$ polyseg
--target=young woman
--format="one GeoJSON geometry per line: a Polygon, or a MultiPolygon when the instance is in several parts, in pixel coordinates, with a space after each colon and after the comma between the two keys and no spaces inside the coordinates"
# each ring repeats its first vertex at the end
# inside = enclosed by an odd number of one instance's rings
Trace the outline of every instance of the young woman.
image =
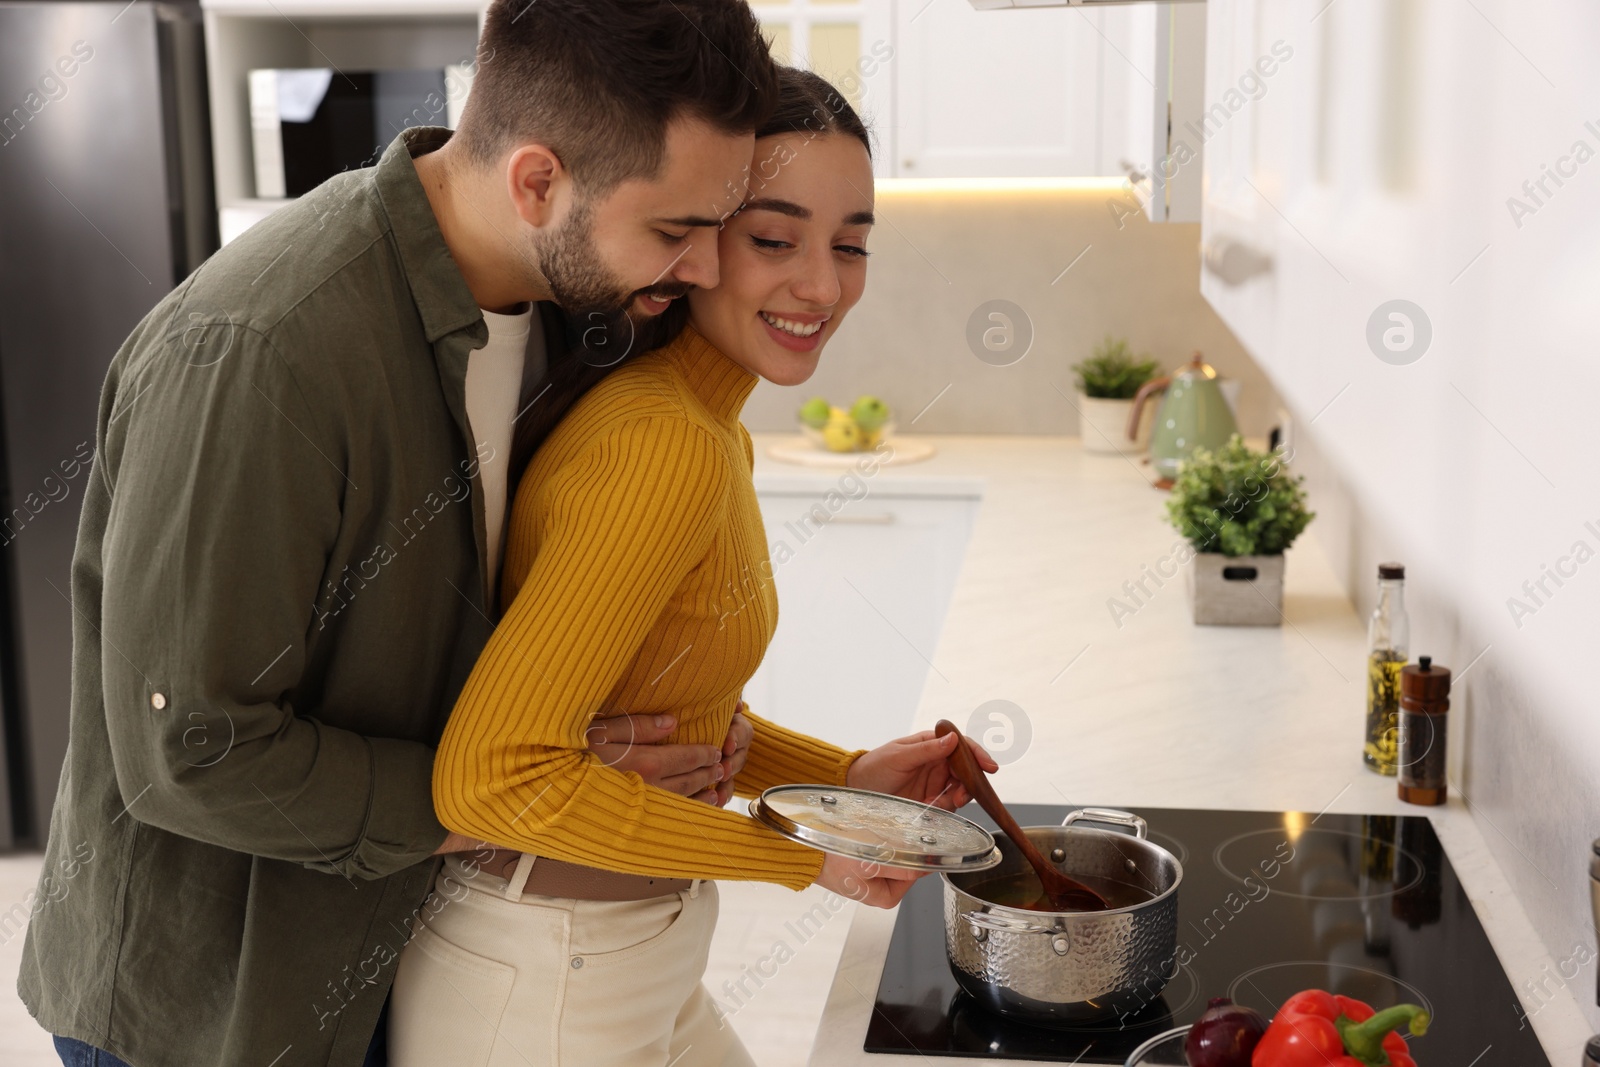
{"type": "MultiPolygon", "coordinates": [[[[456,833],[524,850],[510,868],[477,870],[459,855],[447,860],[423,926],[402,955],[392,996],[390,1056],[397,1067],[439,1064],[731,1067],[753,1063],[700,984],[716,914],[716,879],[764,880],[799,889],[815,883],[875,906],[896,905],[916,876],[824,855],[767,830],[747,817],[646,784],[586,752],[585,729],[595,714],[655,712],[675,718],[674,742],[719,745],[774,632],[778,608],[751,472],[754,453],[739,410],[759,379],[796,384],[812,376],[823,348],[863,293],[874,197],[869,137],[850,105],[820,77],[793,70],[782,72],[783,104],[757,138],[747,202],[719,234],[720,285],[689,294],[689,325],[675,342],[619,365],[580,397],[545,440],[522,478],[515,498],[502,580],[507,611],[459,698],[435,759],[435,802],[442,822],[456,833]],[[739,612],[724,611],[729,588],[741,590],[739,612]]],[[[850,752],[750,715],[756,733],[732,788],[746,797],[778,783],[817,782],[869,788],[955,809],[969,799],[946,771],[954,740],[923,733],[865,752],[850,752]]]]}

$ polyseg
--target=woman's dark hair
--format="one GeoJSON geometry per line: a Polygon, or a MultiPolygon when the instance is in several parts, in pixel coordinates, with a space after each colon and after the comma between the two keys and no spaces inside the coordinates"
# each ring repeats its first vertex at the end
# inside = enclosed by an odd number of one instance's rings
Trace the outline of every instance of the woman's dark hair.
{"type": "Polygon", "coordinates": [[[777,101],[776,69],[755,17],[744,0],[494,0],[485,13],[474,80],[454,137],[473,160],[487,165],[516,145],[536,140],[554,151],[586,194],[600,196],[625,179],[655,176],[664,160],[666,129],[675,118],[691,117],[729,134],[746,134],[757,128],[777,101]]]}
{"type": "MultiPolygon", "coordinates": [[[[608,374],[648,350],[642,345],[613,363],[601,366],[576,343],[569,323],[566,339],[547,331],[548,366],[545,389],[516,422],[512,448],[511,485],[514,490],[532,456],[581,396],[608,374]]],[[[870,132],[847,100],[825,79],[811,72],[778,66],[776,76],[778,103],[766,121],[756,126],[757,138],[792,133],[808,133],[814,136],[836,133],[856,138],[872,155],[870,132]]],[[[688,300],[679,298],[650,327],[653,336],[665,342],[677,337],[689,318],[688,300]]]]}
{"type": "Polygon", "coordinates": [[[845,97],[826,79],[812,72],[795,68],[781,66],[777,69],[778,89],[778,103],[765,122],[756,127],[756,137],[761,138],[789,133],[810,133],[817,136],[829,133],[838,133],[857,138],[872,155],[871,137],[867,127],[845,97]]]}

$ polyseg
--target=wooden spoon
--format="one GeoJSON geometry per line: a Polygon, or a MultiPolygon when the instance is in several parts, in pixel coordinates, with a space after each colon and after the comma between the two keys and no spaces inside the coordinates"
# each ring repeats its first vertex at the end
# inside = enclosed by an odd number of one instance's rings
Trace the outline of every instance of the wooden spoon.
{"type": "Polygon", "coordinates": [[[971,795],[1011,840],[1034,869],[1053,908],[1059,911],[1100,911],[1109,909],[1110,905],[1102,895],[1061,872],[1042,855],[998,797],[984,772],[956,726],[948,720],[940,720],[935,727],[936,735],[942,737],[953,732],[959,738],[956,748],[948,761],[953,772],[971,795]]]}

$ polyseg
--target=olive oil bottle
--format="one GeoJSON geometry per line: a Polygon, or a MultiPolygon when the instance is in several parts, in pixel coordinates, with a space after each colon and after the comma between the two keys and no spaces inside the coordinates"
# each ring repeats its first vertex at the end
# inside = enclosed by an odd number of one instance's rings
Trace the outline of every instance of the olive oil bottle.
{"type": "Polygon", "coordinates": [[[1404,566],[1398,563],[1379,564],[1379,600],[1369,623],[1369,650],[1365,736],[1363,760],[1370,769],[1388,776],[1396,775],[1398,764],[1398,724],[1401,671],[1408,662],[1409,620],[1404,603],[1404,566]]]}

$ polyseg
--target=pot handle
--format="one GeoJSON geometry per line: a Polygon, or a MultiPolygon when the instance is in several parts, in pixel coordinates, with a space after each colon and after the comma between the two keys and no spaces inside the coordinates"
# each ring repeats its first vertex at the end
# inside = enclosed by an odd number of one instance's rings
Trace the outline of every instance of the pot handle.
{"type": "Polygon", "coordinates": [[[976,931],[1040,934],[1055,934],[1065,938],[1066,930],[1045,926],[988,912],[968,911],[961,916],[976,931]]]}
{"type": "Polygon", "coordinates": [[[1062,822],[1061,827],[1069,827],[1080,822],[1096,822],[1132,828],[1134,837],[1142,840],[1148,838],[1148,826],[1144,819],[1132,813],[1115,809],[1087,807],[1069,812],[1062,822]]]}
{"type": "Polygon", "coordinates": [[[1065,929],[1043,926],[1018,920],[1011,920],[985,912],[967,912],[962,916],[972,928],[976,940],[983,941],[989,931],[1050,935],[1051,948],[1059,956],[1067,956],[1071,950],[1071,942],[1065,929]]]}

